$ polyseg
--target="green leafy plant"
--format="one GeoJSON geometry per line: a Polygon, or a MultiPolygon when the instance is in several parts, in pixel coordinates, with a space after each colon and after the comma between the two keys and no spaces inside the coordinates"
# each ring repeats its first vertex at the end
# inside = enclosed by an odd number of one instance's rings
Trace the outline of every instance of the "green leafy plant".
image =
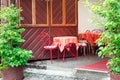
{"type": "Polygon", "coordinates": [[[20,21],[19,15],[22,10],[21,9],[17,9],[14,5],[10,5],[12,6],[1,8],[0,11],[0,18],[1,22],[0,25],[0,70],[6,69],[12,67],[24,66],[27,62],[29,59],[30,58],[32,57],[32,51],[23,49],[20,46],[20,44],[24,42],[24,40],[22,38],[21,33],[26,29],[18,27],[21,25],[18,24],[20,21]]]}
{"type": "Polygon", "coordinates": [[[98,0],[100,1],[93,3],[88,2],[84,2],[84,4],[85,4],[89,7],[92,12],[98,15],[99,15],[99,19],[98,17],[96,21],[98,21],[98,19],[103,21],[99,21],[98,24],[102,24],[100,25],[102,26],[106,29],[105,30],[102,34],[100,38],[97,42],[100,48],[99,47],[100,51],[98,54],[100,57],[111,56],[111,57],[108,62],[107,66],[111,71],[114,74],[120,74],[120,0],[100,0],[102,1],[98,0]]]}

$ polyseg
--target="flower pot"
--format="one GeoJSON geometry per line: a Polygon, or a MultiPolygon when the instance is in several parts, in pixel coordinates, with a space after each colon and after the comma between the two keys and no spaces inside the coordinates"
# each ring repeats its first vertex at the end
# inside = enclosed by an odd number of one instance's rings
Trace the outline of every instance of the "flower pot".
{"type": "Polygon", "coordinates": [[[2,72],[2,80],[23,80],[24,76],[23,75],[23,68],[21,67],[13,67],[7,70],[7,68],[6,70],[5,68],[2,72]]]}
{"type": "Polygon", "coordinates": [[[120,80],[120,73],[119,75],[111,74],[110,72],[110,80],[120,80]]]}

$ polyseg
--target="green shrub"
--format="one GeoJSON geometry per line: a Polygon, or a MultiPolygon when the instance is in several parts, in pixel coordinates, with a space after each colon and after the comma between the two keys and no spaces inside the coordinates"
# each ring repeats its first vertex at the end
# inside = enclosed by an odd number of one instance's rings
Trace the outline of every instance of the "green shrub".
{"type": "Polygon", "coordinates": [[[107,65],[109,69],[110,69],[113,74],[120,74],[120,0],[99,0],[99,2],[95,3],[85,2],[85,4],[89,7],[91,11],[98,15],[99,15],[99,19],[101,20],[102,17],[102,21],[97,22],[99,23],[97,24],[102,24],[101,27],[102,25],[105,29],[105,30],[102,34],[100,38],[97,42],[100,47],[99,50],[100,48],[100,52],[98,54],[100,57],[111,56],[110,60],[109,60],[107,65]]]}
{"type": "Polygon", "coordinates": [[[25,30],[24,28],[20,28],[20,25],[18,23],[20,22],[20,18],[19,15],[22,10],[20,9],[16,9],[18,8],[14,7],[14,5],[12,5],[8,7],[1,8],[0,13],[0,18],[1,22],[0,27],[0,61],[1,59],[0,66],[0,70],[10,68],[8,67],[13,67],[24,66],[27,62],[32,56],[32,51],[23,49],[20,46],[20,44],[24,42],[24,40],[22,38],[21,33],[25,30]]]}

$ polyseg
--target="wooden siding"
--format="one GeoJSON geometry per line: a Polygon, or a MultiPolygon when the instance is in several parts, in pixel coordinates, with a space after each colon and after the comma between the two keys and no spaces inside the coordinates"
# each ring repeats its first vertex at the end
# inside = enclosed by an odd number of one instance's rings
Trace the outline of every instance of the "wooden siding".
{"type": "Polygon", "coordinates": [[[44,1],[36,0],[36,17],[37,15],[36,20],[36,24],[47,24],[47,14],[48,16],[47,11],[47,5],[46,1],[44,1]],[[40,5],[41,5],[41,6],[40,7],[40,5]]]}
{"type": "MultiPolygon", "coordinates": [[[[52,41],[53,37],[58,36],[69,36],[67,35],[72,36],[77,36],[77,28],[76,26],[74,27],[51,27],[51,29],[47,28],[49,27],[44,28],[46,27],[41,28],[37,27],[33,28],[34,27],[29,28],[31,27],[27,27],[25,31],[22,33],[23,39],[25,39],[25,41],[22,45],[21,43],[21,47],[26,49],[28,50],[32,50],[34,58],[30,59],[33,60],[38,60],[45,59],[49,59],[49,55],[48,51],[44,51],[43,46],[48,45],[48,38],[51,42],[52,44],[52,41]],[[46,36],[48,35],[41,35],[42,32],[43,34],[43,32],[49,35],[51,37],[49,38],[46,36]],[[49,31],[50,30],[52,31],[49,31]]],[[[57,55],[55,54],[53,56],[55,59],[57,55]]]]}
{"type": "Polygon", "coordinates": [[[75,24],[75,18],[76,20],[75,15],[75,0],[66,0],[66,23],[69,24],[75,24]]]}
{"type": "Polygon", "coordinates": [[[29,0],[20,0],[20,6],[22,7],[23,11],[21,13],[21,17],[23,17],[23,21],[22,19],[21,24],[25,24],[23,23],[28,24],[32,24],[32,11],[31,13],[32,9],[32,0],[27,1],[29,0]]]}
{"type": "Polygon", "coordinates": [[[62,10],[63,12],[62,7],[62,0],[57,1],[59,0],[54,0],[52,1],[51,2],[51,7],[52,5],[51,12],[52,16],[51,14],[52,19],[51,17],[52,24],[62,24],[63,20],[62,22],[62,10]]]}

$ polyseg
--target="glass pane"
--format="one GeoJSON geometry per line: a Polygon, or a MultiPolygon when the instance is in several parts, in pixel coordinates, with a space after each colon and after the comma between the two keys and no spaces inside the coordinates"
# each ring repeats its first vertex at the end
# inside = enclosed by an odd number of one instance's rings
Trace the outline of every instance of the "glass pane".
{"type": "Polygon", "coordinates": [[[21,24],[32,24],[32,0],[20,0],[20,6],[22,7],[23,11],[21,13],[21,17],[23,17],[23,21],[22,19],[21,24]]]}

